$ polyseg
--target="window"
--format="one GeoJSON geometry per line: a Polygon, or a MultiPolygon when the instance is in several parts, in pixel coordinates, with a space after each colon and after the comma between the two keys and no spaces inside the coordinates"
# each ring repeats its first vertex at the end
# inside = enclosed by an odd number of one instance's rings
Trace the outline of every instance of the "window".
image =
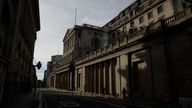
{"type": "Polygon", "coordinates": [[[92,39],[92,48],[94,49],[98,49],[99,47],[99,39],[95,37],[95,38],[92,39]]]}
{"type": "Polygon", "coordinates": [[[157,9],[157,13],[159,14],[163,12],[163,6],[159,6],[157,9]]]}
{"type": "Polygon", "coordinates": [[[140,24],[144,22],[144,17],[143,16],[139,18],[139,22],[140,24]]]}
{"type": "Polygon", "coordinates": [[[131,21],[130,26],[132,28],[135,26],[133,21],[132,23],[131,21]]]}
{"type": "Polygon", "coordinates": [[[132,19],[133,15],[133,11],[130,12],[130,16],[132,19]]]}
{"type": "Polygon", "coordinates": [[[153,18],[153,14],[152,11],[148,13],[148,19],[149,19],[153,18]]]}
{"type": "Polygon", "coordinates": [[[112,38],[115,38],[115,33],[112,33],[112,38]]]}
{"type": "Polygon", "coordinates": [[[123,27],[123,32],[126,32],[126,26],[123,27]]]}
{"type": "Polygon", "coordinates": [[[118,30],[117,33],[117,35],[120,35],[120,30],[118,30]]]}
{"type": "Polygon", "coordinates": [[[94,35],[97,36],[97,33],[95,31],[94,35]]]}
{"type": "Polygon", "coordinates": [[[3,6],[2,9],[2,13],[0,14],[1,18],[0,19],[0,23],[4,26],[2,27],[6,27],[6,28],[10,26],[10,22],[12,22],[10,20],[11,16],[10,15],[10,11],[9,7],[8,2],[9,1],[5,0],[3,5],[1,6],[3,6]]]}
{"type": "Polygon", "coordinates": [[[78,48],[82,47],[81,46],[81,39],[78,39],[78,48]]]}

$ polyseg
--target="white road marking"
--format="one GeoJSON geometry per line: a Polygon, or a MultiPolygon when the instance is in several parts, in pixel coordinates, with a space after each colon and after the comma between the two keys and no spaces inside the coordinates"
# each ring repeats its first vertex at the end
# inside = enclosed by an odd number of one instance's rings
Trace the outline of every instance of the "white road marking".
{"type": "Polygon", "coordinates": [[[73,101],[60,101],[59,103],[64,107],[71,108],[75,107],[79,107],[81,105],[73,101]]]}

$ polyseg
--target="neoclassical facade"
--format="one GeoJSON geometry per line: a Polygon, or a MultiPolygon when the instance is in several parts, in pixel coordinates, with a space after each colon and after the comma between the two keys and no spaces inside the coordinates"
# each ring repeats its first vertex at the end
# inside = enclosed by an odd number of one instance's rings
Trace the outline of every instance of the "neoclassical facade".
{"type": "Polygon", "coordinates": [[[37,39],[36,32],[40,30],[39,4],[37,0],[11,1],[13,0],[1,0],[0,3],[0,103],[5,101],[10,102],[11,99],[18,93],[22,93],[31,89],[33,80],[35,74],[33,68],[33,57],[35,40],[37,39]]]}
{"type": "Polygon", "coordinates": [[[191,1],[185,0],[136,0],[136,1],[125,9],[123,10],[115,17],[110,21],[103,26],[103,28],[109,29],[111,31],[110,34],[109,38],[111,41],[112,42],[117,39],[123,37],[123,36],[131,33],[138,30],[144,29],[152,25],[158,21],[161,20],[168,18],[179,12],[183,11],[184,8],[192,4],[191,1]]]}
{"type": "Polygon", "coordinates": [[[76,25],[72,28],[68,29],[64,37],[63,42],[63,57],[65,62],[68,63],[75,59],[81,58],[83,56],[99,48],[101,48],[107,45],[108,43],[108,31],[104,29],[103,28],[88,24],[83,24],[82,26],[76,25]]]}
{"type": "Polygon", "coordinates": [[[108,45],[97,49],[83,56],[78,59],[74,59],[73,68],[69,62],[63,61],[64,63],[57,66],[55,74],[55,82],[56,88],[79,91],[81,93],[89,93],[100,96],[106,95],[113,97],[122,97],[122,89],[125,88],[128,94],[128,98],[134,101],[144,102],[157,101],[166,101],[167,99],[178,103],[179,97],[192,97],[191,91],[191,77],[190,79],[192,69],[190,65],[192,60],[191,59],[192,51],[190,50],[192,47],[192,39],[191,41],[192,33],[192,8],[189,4],[191,2],[166,0],[138,0],[126,9],[124,10],[116,17],[111,21],[103,26],[103,29],[108,29],[108,45]],[[138,12],[134,9],[139,6],[145,7],[138,12]],[[140,27],[139,21],[140,17],[144,26],[140,27]],[[128,17],[128,19],[123,22],[123,19],[128,17]],[[128,12],[128,14],[122,13],[123,12],[128,12]],[[153,19],[153,23],[149,22],[153,19]],[[160,15],[154,12],[159,12],[160,15]],[[150,21],[146,21],[148,18],[150,21]],[[144,19],[141,18],[142,15],[144,19]]]}
{"type": "Polygon", "coordinates": [[[187,81],[184,83],[190,82],[190,78],[186,79],[183,77],[190,76],[191,67],[186,64],[190,64],[190,56],[192,52],[189,50],[191,47],[191,19],[187,20],[188,17],[192,15],[190,12],[192,10],[188,10],[186,12],[191,14],[186,15],[176,15],[172,17],[174,19],[167,19],[163,22],[156,24],[160,26],[155,30],[141,30],[134,33],[130,35],[123,37],[123,40],[120,40],[101,49],[99,49],[87,55],[80,60],[76,61],[75,64],[74,79],[72,78],[72,74],[69,70],[69,67],[64,65],[57,68],[56,73],[56,85],[58,84],[57,88],[64,88],[72,91],[72,85],[74,85],[74,89],[78,91],[87,92],[91,92],[97,94],[104,94],[121,97],[123,87],[127,88],[129,95],[133,98],[141,98],[144,100],[152,99],[155,95],[158,99],[165,95],[178,96],[178,92],[182,94],[179,95],[187,96],[191,96],[190,91],[187,86],[177,85],[179,83],[184,84],[183,78],[187,81]],[[179,21],[183,21],[187,25],[182,25],[179,21]],[[188,52],[186,53],[180,53],[182,52],[188,52]],[[61,81],[67,81],[64,83],[61,81]],[[177,86],[175,88],[175,83],[177,86]]]}
{"type": "Polygon", "coordinates": [[[61,66],[70,66],[74,65],[74,62],[82,57],[87,54],[92,52],[99,48],[104,48],[108,43],[108,30],[104,29],[100,27],[88,24],[84,24],[80,26],[78,25],[76,25],[72,28],[68,29],[64,37],[63,42],[64,47],[63,51],[63,55],[62,60],[58,61],[58,65],[56,66],[56,70],[54,71],[52,75],[48,75],[49,80],[47,82],[49,87],[55,87],[59,88],[59,87],[67,89],[67,87],[68,87],[73,90],[75,81],[73,72],[67,73],[63,73],[63,72],[59,74],[55,73],[57,72],[57,68],[61,66]],[[64,82],[67,86],[63,86],[59,85],[64,82]],[[70,79],[66,79],[68,78],[69,75],[70,79]],[[65,77],[60,77],[63,76],[65,77]],[[55,80],[58,79],[60,80],[55,80]]]}

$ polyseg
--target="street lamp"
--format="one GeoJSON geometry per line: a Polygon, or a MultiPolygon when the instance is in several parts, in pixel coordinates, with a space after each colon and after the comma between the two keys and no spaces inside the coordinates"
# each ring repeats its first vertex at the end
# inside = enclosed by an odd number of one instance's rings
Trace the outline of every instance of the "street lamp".
{"type": "Polygon", "coordinates": [[[41,68],[42,66],[42,65],[40,61],[35,65],[39,70],[41,68]]]}
{"type": "MultiPolygon", "coordinates": [[[[33,108],[35,108],[35,97],[36,89],[36,85],[37,79],[36,78],[32,78],[35,80],[33,81],[34,85],[33,83],[34,87],[33,98],[33,108]]],[[[33,65],[35,69],[36,66],[38,70],[42,67],[42,64],[39,60],[38,63],[35,65],[33,65]]],[[[35,72],[36,72],[36,71],[35,70],[35,72]]],[[[35,75],[35,77],[36,77],[36,76],[35,75]]]]}

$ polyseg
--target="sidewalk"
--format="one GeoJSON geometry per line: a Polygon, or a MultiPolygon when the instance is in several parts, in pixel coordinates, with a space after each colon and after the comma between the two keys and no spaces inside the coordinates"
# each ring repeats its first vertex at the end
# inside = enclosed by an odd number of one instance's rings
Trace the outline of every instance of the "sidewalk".
{"type": "Polygon", "coordinates": [[[33,102],[33,94],[34,96],[33,92],[27,92],[29,93],[20,94],[16,96],[13,103],[4,107],[5,108],[37,108],[38,106],[39,100],[39,96],[36,92],[35,97],[33,102]]]}

